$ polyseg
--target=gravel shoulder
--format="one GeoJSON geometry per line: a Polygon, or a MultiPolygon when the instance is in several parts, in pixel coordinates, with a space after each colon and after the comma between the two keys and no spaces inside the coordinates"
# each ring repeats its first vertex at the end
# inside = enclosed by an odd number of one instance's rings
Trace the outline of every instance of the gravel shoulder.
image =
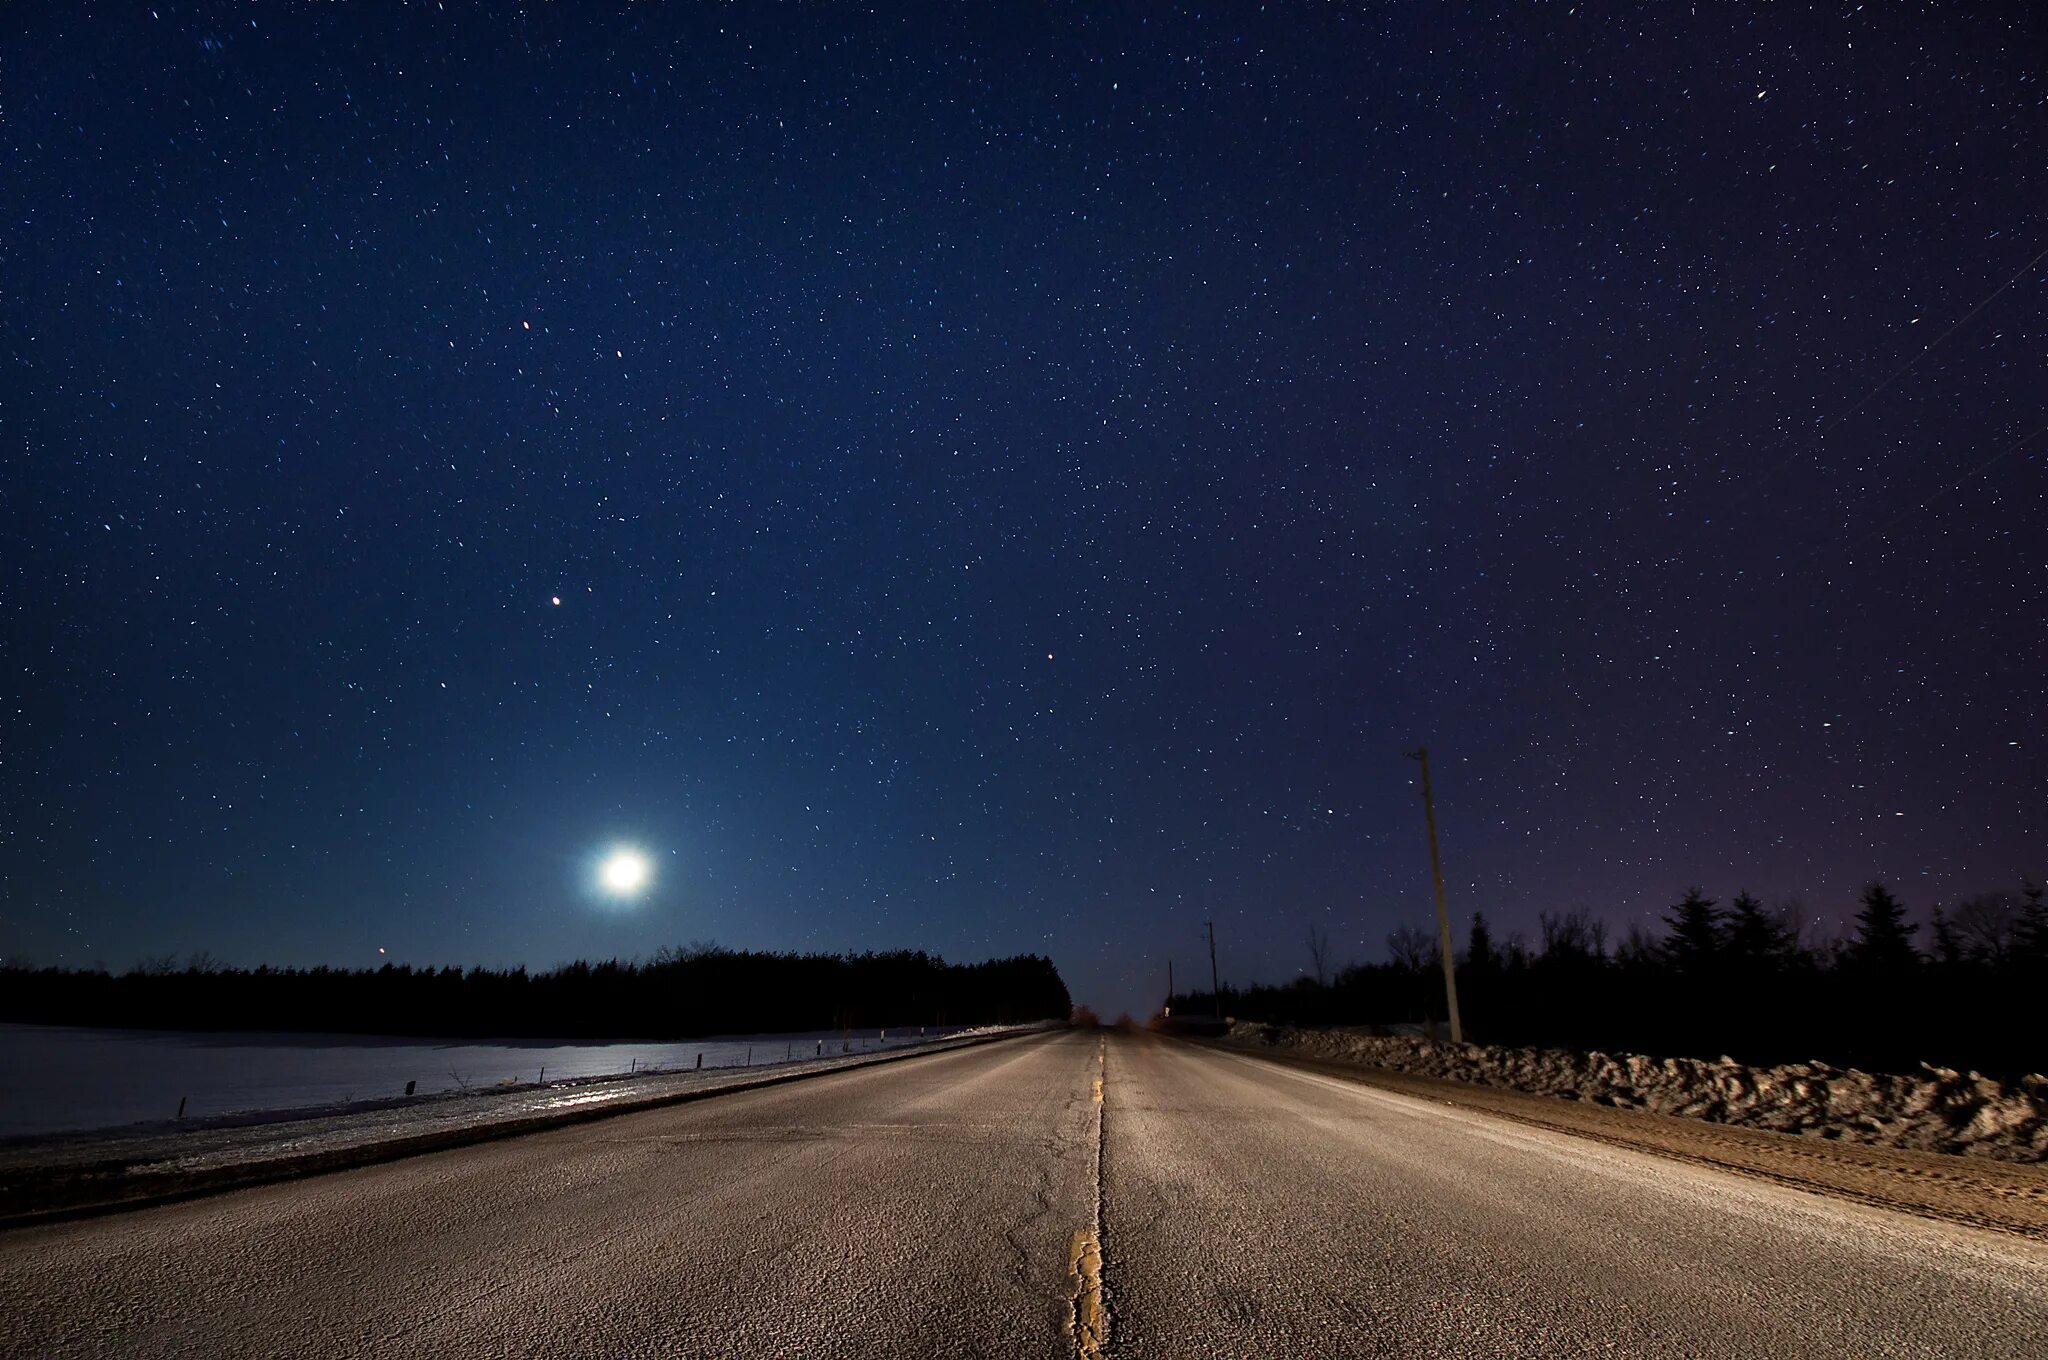
{"type": "Polygon", "coordinates": [[[982,1031],[884,1052],[752,1067],[585,1079],[395,1101],[342,1110],[148,1126],[0,1141],[0,1227],[112,1211],[381,1162],[642,1111],[1044,1032],[1045,1025],[982,1031]]]}
{"type": "Polygon", "coordinates": [[[1924,1217],[2048,1241],[2048,1167],[1880,1147],[1715,1124],[1683,1117],[1620,1109],[1305,1056],[1226,1043],[1202,1043],[1206,1047],[1516,1121],[1924,1217]]]}

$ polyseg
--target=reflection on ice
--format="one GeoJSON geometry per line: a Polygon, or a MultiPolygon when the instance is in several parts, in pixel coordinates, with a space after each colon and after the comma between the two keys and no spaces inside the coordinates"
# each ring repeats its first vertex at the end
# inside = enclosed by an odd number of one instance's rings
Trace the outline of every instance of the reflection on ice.
{"type": "MultiPolygon", "coordinates": [[[[0,1137],[53,1133],[173,1119],[183,1102],[187,1121],[240,1113],[326,1108],[402,1098],[411,1082],[418,1096],[650,1071],[762,1066],[899,1047],[958,1030],[936,1028],[721,1037],[677,1042],[573,1043],[410,1040],[362,1036],[128,1031],[0,1024],[0,1137]]],[[[580,1103],[595,1096],[565,1093],[565,1099],[580,1103]]]]}

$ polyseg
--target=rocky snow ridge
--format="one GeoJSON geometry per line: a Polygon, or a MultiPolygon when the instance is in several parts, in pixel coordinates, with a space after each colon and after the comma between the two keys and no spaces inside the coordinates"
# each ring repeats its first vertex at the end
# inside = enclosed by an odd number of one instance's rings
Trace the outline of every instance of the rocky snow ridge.
{"type": "Polygon", "coordinates": [[[1383,1037],[1235,1022],[1225,1041],[1244,1047],[1266,1047],[1396,1071],[1819,1138],[2026,1162],[2048,1161],[2048,1076],[2033,1073],[2010,1082],[1923,1064],[1914,1075],[1875,1074],[1814,1062],[1754,1068],[1725,1057],[1713,1060],[1437,1043],[1415,1037],[1383,1037]]]}

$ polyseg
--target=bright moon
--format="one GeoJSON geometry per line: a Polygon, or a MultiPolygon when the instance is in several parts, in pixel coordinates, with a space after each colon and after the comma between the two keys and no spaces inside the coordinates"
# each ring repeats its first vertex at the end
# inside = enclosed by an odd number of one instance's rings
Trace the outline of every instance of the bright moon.
{"type": "Polygon", "coordinates": [[[650,876],[650,866],[643,856],[631,850],[619,850],[612,853],[603,863],[600,869],[600,881],[608,891],[620,895],[632,895],[645,886],[650,876]]]}

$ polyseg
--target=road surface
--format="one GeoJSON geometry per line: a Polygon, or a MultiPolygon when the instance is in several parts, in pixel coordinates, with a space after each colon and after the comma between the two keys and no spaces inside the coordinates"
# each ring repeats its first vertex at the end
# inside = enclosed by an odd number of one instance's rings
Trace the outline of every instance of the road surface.
{"type": "Polygon", "coordinates": [[[1228,1053],[1139,1036],[1058,1033],[896,1063],[526,1137],[141,1211],[0,1232],[0,1355],[275,1355],[1072,1356],[1859,1355],[2048,1356],[2048,1246],[1840,1201],[1228,1053]]]}

